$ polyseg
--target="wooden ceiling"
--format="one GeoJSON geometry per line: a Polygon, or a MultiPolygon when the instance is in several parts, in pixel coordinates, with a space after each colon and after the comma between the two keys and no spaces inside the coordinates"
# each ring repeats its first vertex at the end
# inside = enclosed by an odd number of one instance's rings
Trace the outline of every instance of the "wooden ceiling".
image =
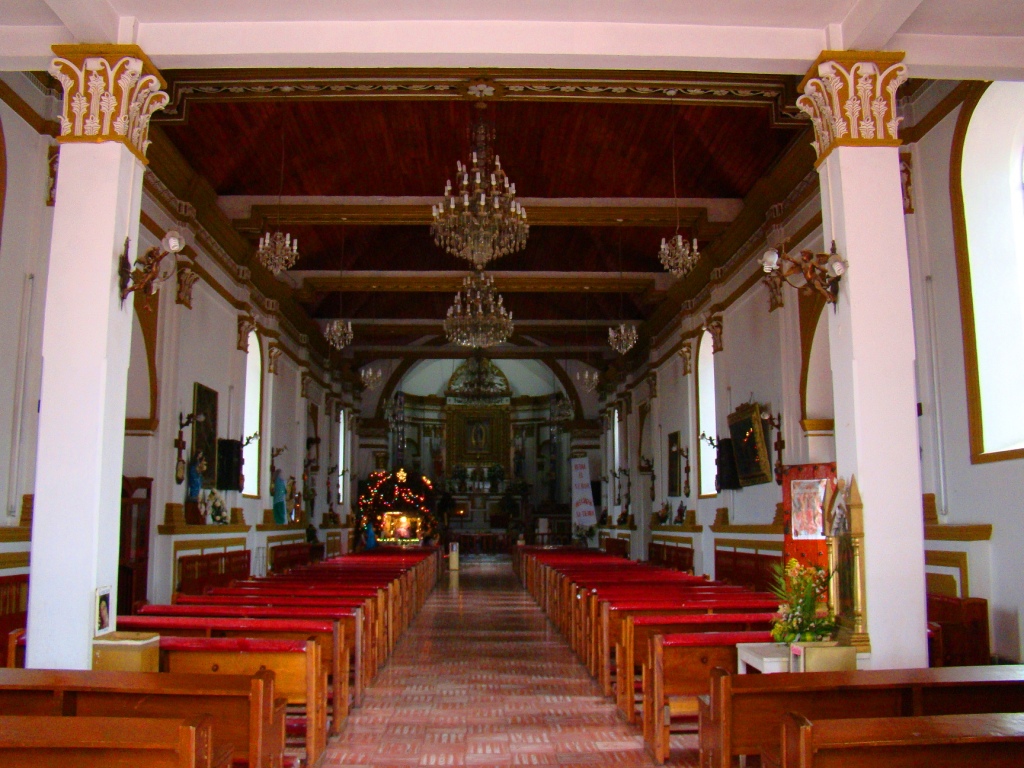
{"type": "Polygon", "coordinates": [[[688,88],[683,73],[672,84],[632,75],[626,100],[622,88],[542,88],[527,99],[513,86],[497,85],[482,103],[471,91],[493,81],[456,72],[444,76],[458,85],[424,99],[424,89],[355,89],[366,73],[317,74],[318,89],[281,86],[274,72],[203,74],[166,72],[175,101],[161,129],[194,170],[209,182],[238,233],[254,246],[262,230],[278,223],[299,240],[301,257],[285,281],[311,318],[323,321],[340,316],[353,321],[356,341],[343,353],[358,365],[384,357],[416,355],[414,345],[428,345],[436,357],[442,321],[468,265],[435,246],[429,232],[430,208],[468,152],[470,127],[480,112],[496,127],[496,149],[529,214],[532,228],[525,250],[493,262],[497,287],[516,320],[521,356],[537,356],[539,345],[603,365],[617,357],[607,346],[607,326],[623,319],[643,322],[674,315],[682,298],[700,291],[694,277],[680,282],[666,275],[656,255],[661,239],[676,232],[677,207],[681,234],[699,239],[706,261],[697,272],[705,285],[712,269],[733,253],[726,248],[762,219],[767,193],[782,198],[789,189],[766,189],[768,175],[780,176],[779,166],[809,125],[791,116],[792,79],[718,79],[688,88]],[[677,175],[673,196],[672,147],[677,175]]]}

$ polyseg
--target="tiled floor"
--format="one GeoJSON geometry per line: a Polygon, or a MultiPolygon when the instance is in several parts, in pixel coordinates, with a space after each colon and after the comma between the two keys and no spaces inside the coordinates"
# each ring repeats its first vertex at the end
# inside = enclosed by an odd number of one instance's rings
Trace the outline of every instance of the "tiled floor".
{"type": "MultiPolygon", "coordinates": [[[[373,684],[366,690],[363,706],[353,710],[340,737],[330,744],[325,762],[329,766],[477,766],[550,765],[565,766],[652,766],[638,730],[622,720],[563,640],[515,578],[508,560],[464,558],[461,570],[439,585],[373,684]]],[[[673,737],[673,765],[697,765],[696,738],[673,737]]]]}

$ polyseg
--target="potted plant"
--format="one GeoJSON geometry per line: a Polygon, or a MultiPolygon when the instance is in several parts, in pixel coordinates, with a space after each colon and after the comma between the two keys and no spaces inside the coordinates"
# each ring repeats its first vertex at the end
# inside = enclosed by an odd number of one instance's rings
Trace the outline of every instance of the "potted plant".
{"type": "Polygon", "coordinates": [[[795,559],[790,559],[784,568],[780,565],[776,566],[776,583],[772,590],[782,601],[773,621],[772,636],[777,642],[792,643],[799,641],[818,641],[831,639],[836,627],[835,617],[827,604],[828,572],[820,567],[802,565],[795,559]]]}

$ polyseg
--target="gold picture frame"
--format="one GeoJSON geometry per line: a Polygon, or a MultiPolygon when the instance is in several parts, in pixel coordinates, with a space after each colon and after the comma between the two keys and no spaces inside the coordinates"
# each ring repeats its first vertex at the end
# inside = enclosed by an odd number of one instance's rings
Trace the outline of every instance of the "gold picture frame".
{"type": "Polygon", "coordinates": [[[756,403],[747,403],[737,408],[727,419],[734,453],[738,479],[741,487],[767,483],[774,479],[765,435],[764,422],[761,417],[760,406],[756,403]]]}

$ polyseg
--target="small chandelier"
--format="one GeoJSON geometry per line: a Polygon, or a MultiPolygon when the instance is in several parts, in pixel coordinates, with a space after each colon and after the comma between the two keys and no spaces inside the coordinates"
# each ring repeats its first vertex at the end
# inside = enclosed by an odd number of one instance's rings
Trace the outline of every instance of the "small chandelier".
{"type": "Polygon", "coordinates": [[[367,367],[360,370],[360,376],[362,384],[365,389],[373,389],[379,384],[382,378],[382,370],[378,368],[367,367]]]}
{"type": "Polygon", "coordinates": [[[672,178],[673,198],[676,217],[676,233],[670,240],[662,239],[659,254],[659,258],[664,267],[675,277],[679,278],[684,276],[693,269],[700,257],[697,239],[693,238],[692,243],[685,241],[679,233],[679,213],[676,178],[675,149],[675,115],[672,125],[672,178]]]}
{"type": "Polygon", "coordinates": [[[675,277],[682,277],[692,270],[700,256],[697,239],[693,237],[692,244],[684,239],[678,233],[669,240],[662,239],[659,258],[664,267],[675,277]]]}
{"type": "Polygon", "coordinates": [[[457,191],[453,190],[450,179],[446,185],[443,202],[432,207],[433,222],[431,229],[436,244],[455,256],[468,260],[478,270],[494,259],[523,249],[529,232],[526,211],[515,199],[515,184],[510,182],[492,148],[495,130],[480,117],[473,130],[471,166],[457,161],[457,191]]]}
{"type": "Polygon", "coordinates": [[[846,262],[837,252],[834,239],[828,254],[802,250],[798,256],[788,254],[781,243],[776,247],[769,247],[759,261],[766,275],[764,279],[773,291],[780,291],[783,281],[807,294],[819,293],[829,303],[835,304],[838,300],[839,283],[848,266],[846,262]]]}
{"type": "Polygon", "coordinates": [[[591,393],[595,391],[599,384],[599,372],[587,370],[585,371],[577,371],[575,377],[577,381],[587,393],[591,393]]]}
{"type": "Polygon", "coordinates": [[[479,348],[491,347],[504,342],[511,336],[514,329],[512,314],[504,308],[502,297],[494,292],[493,279],[480,269],[464,279],[462,292],[456,294],[454,306],[449,307],[444,327],[448,340],[463,346],[479,348]],[[461,298],[464,292],[466,301],[461,298]]]}
{"type": "Polygon", "coordinates": [[[352,342],[353,338],[353,333],[351,322],[336,319],[329,322],[325,328],[324,335],[329,344],[337,350],[341,350],[352,342]]]}
{"type": "Polygon", "coordinates": [[[635,346],[638,340],[638,332],[635,325],[623,323],[619,324],[618,328],[609,328],[608,334],[610,346],[618,353],[624,355],[635,346]]]}
{"type": "MultiPolygon", "coordinates": [[[[278,229],[272,233],[267,231],[260,239],[256,255],[258,260],[273,274],[277,275],[293,266],[298,259],[297,238],[293,240],[289,233],[283,233],[278,229]]],[[[280,225],[280,213],[283,190],[285,155],[285,146],[284,123],[282,118],[281,137],[281,158],[278,203],[278,228],[280,225]]]]}

